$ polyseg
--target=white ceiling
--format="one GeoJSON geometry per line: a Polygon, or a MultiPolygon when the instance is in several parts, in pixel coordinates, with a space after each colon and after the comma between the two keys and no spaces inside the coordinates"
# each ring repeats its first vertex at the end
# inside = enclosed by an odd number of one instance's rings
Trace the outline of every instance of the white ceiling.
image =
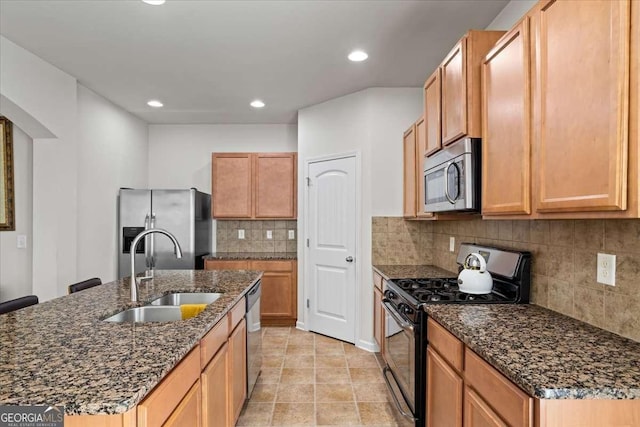
{"type": "Polygon", "coordinates": [[[2,35],[77,78],[81,83],[150,123],[295,123],[298,109],[369,87],[419,87],[466,30],[485,28],[509,0],[371,1],[214,1],[167,0],[164,6],[150,6],[138,0],[58,0],[52,1],[0,0],[0,31],[2,35]],[[352,64],[345,56],[356,47],[369,52],[369,61],[352,64]],[[151,98],[163,100],[165,107],[156,111],[145,104],[151,98]],[[255,98],[263,99],[268,105],[259,111],[247,105],[255,98]]]}

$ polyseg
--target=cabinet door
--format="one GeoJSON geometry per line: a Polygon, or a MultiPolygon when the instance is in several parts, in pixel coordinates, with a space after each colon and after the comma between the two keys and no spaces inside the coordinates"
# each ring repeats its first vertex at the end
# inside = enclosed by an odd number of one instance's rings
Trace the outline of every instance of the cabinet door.
{"type": "Polygon", "coordinates": [[[500,419],[493,411],[472,389],[465,387],[464,427],[510,427],[500,419]]]}
{"type": "Polygon", "coordinates": [[[189,391],[169,418],[163,425],[163,427],[168,427],[201,426],[201,390],[200,383],[198,380],[189,391]]]}
{"type": "Polygon", "coordinates": [[[415,124],[404,133],[403,142],[403,153],[404,157],[403,172],[403,216],[406,218],[415,218],[416,214],[416,197],[417,193],[416,189],[417,179],[417,156],[416,137],[415,124]]]}
{"type": "Polygon", "coordinates": [[[427,427],[462,427],[462,416],[463,380],[434,350],[429,347],[427,347],[427,427]]]}
{"type": "Polygon", "coordinates": [[[428,156],[438,151],[442,148],[441,119],[441,71],[438,67],[431,76],[426,81],[424,87],[424,109],[425,131],[425,137],[424,142],[426,145],[424,149],[424,155],[428,156]]]}
{"type": "Polygon", "coordinates": [[[212,158],[212,216],[215,218],[252,218],[252,159],[250,153],[213,153],[212,158]]]}
{"type": "Polygon", "coordinates": [[[264,325],[274,325],[295,324],[296,314],[296,293],[295,284],[293,278],[293,272],[264,272],[261,283],[262,287],[261,304],[261,322],[264,318],[264,325]]]}
{"type": "Polygon", "coordinates": [[[424,168],[425,151],[426,143],[426,121],[423,115],[416,123],[415,127],[417,152],[416,163],[416,178],[417,182],[416,186],[418,190],[416,197],[417,202],[416,211],[416,216],[419,218],[429,218],[433,217],[433,213],[424,212],[424,208],[425,202],[424,198],[425,194],[424,187],[424,176],[423,172],[424,168]]]}
{"type": "Polygon", "coordinates": [[[483,61],[483,89],[482,94],[483,104],[482,165],[482,214],[487,215],[512,214],[530,214],[531,186],[531,128],[530,75],[528,18],[526,18],[498,43],[483,61]]]}
{"type": "Polygon", "coordinates": [[[224,427],[232,425],[229,415],[229,397],[227,393],[230,389],[228,385],[229,377],[227,376],[229,363],[228,358],[228,345],[225,343],[204,370],[201,375],[202,395],[202,405],[203,427],[224,427]]]}
{"type": "Polygon", "coordinates": [[[297,165],[295,153],[256,153],[254,159],[255,218],[296,218],[296,187],[297,165]]]}
{"type": "Polygon", "coordinates": [[[383,324],[382,292],[378,288],[374,287],[374,304],[373,308],[374,328],[374,338],[378,345],[382,352],[383,336],[382,330],[383,324]]]}
{"type": "Polygon", "coordinates": [[[534,87],[535,121],[537,148],[537,170],[540,176],[536,210],[542,212],[568,212],[626,210],[627,198],[626,189],[627,175],[628,133],[630,0],[593,0],[572,2],[564,1],[546,1],[534,16],[536,36],[535,45],[536,82],[534,87]]]}
{"type": "Polygon", "coordinates": [[[235,425],[243,406],[247,391],[246,338],[246,321],[242,319],[229,338],[229,358],[230,362],[228,375],[229,379],[228,385],[229,387],[229,413],[232,418],[231,425],[235,425]]]}
{"type": "Polygon", "coordinates": [[[447,145],[457,140],[467,134],[467,67],[466,63],[467,57],[466,53],[467,39],[465,36],[460,41],[445,59],[441,67],[442,89],[442,144],[447,145]]]}

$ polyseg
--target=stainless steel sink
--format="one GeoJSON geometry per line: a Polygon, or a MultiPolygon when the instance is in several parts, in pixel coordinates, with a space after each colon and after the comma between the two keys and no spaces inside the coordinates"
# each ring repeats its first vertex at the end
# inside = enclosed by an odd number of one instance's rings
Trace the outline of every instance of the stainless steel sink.
{"type": "Polygon", "coordinates": [[[103,320],[110,322],[123,323],[166,322],[171,322],[181,320],[182,318],[180,307],[176,306],[145,306],[143,307],[131,308],[116,314],[103,320]]]}
{"type": "Polygon", "coordinates": [[[170,293],[152,301],[151,306],[179,306],[185,304],[210,304],[216,301],[222,294],[220,293],[170,293]]]}

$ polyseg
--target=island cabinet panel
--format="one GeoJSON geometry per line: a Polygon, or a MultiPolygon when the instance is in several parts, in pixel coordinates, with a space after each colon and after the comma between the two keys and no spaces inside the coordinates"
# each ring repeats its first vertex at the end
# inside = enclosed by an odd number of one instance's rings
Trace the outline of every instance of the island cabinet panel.
{"type": "Polygon", "coordinates": [[[251,218],[253,214],[252,173],[253,158],[251,153],[213,153],[212,158],[212,217],[217,218],[251,218]]]}
{"type": "Polygon", "coordinates": [[[427,395],[427,427],[462,427],[463,413],[463,378],[453,368],[430,347],[427,348],[427,370],[428,374],[427,395]]]}
{"type": "Polygon", "coordinates": [[[211,361],[205,368],[201,374],[202,394],[203,409],[202,412],[202,427],[225,427],[233,425],[230,415],[229,389],[229,359],[228,344],[225,342],[211,361]]]}
{"type": "Polygon", "coordinates": [[[137,423],[138,427],[147,427],[162,426],[169,418],[178,407],[189,391],[200,376],[200,351],[197,345],[151,392],[137,407],[137,423]]]}
{"type": "Polygon", "coordinates": [[[482,215],[531,214],[531,129],[530,66],[529,22],[526,17],[517,26],[501,39],[487,55],[482,64],[482,98],[483,104],[482,165],[482,215]]]}
{"type": "Polygon", "coordinates": [[[536,210],[542,212],[618,211],[627,209],[627,195],[629,131],[629,109],[631,0],[593,0],[584,2],[552,1],[541,2],[538,11],[533,14],[535,25],[535,60],[534,107],[537,150],[535,169],[540,176],[538,184],[536,210]]]}
{"type": "Polygon", "coordinates": [[[123,414],[107,415],[64,415],[64,423],[65,427],[136,427],[137,423],[136,416],[136,407],[123,414]]]}
{"type": "Polygon", "coordinates": [[[217,218],[249,218],[253,219],[274,218],[290,219],[296,218],[297,202],[297,154],[289,151],[284,153],[212,153],[212,217],[217,218]]]}
{"type": "Polygon", "coordinates": [[[254,214],[255,218],[295,218],[297,205],[296,182],[297,170],[296,153],[256,153],[254,157],[254,176],[255,210],[254,214]]]}
{"type": "Polygon", "coordinates": [[[415,218],[417,203],[416,199],[417,191],[416,187],[417,181],[417,153],[415,124],[413,125],[404,133],[403,140],[403,214],[404,218],[415,218]]]}
{"type": "Polygon", "coordinates": [[[201,426],[201,394],[200,381],[197,381],[192,387],[162,427],[179,427],[192,426],[194,427],[201,426]]]}
{"type": "Polygon", "coordinates": [[[533,399],[516,386],[472,351],[465,348],[465,383],[472,389],[511,427],[528,427],[533,425],[533,399]]]}
{"type": "Polygon", "coordinates": [[[486,402],[471,389],[469,387],[465,387],[464,408],[465,420],[464,427],[509,427],[508,424],[504,423],[500,418],[489,406],[486,402]]]}
{"type": "Polygon", "coordinates": [[[593,399],[575,400],[552,400],[536,399],[536,412],[537,416],[535,427],[562,427],[571,426],[588,427],[621,426],[640,426],[640,403],[636,400],[593,399]]]}
{"type": "Polygon", "coordinates": [[[213,357],[227,341],[230,331],[229,322],[224,318],[216,324],[200,341],[200,349],[201,367],[205,367],[213,357]]]}
{"type": "Polygon", "coordinates": [[[246,397],[247,390],[246,337],[246,321],[242,319],[229,338],[229,380],[228,384],[229,390],[229,405],[228,409],[234,425],[239,417],[241,411],[246,397]]]}

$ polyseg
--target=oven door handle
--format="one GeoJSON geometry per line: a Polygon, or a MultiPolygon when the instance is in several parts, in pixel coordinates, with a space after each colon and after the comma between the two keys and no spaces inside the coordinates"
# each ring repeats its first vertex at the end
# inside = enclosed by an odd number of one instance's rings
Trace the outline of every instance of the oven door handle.
{"type": "Polygon", "coordinates": [[[413,325],[409,322],[403,319],[400,314],[396,311],[387,299],[383,299],[382,303],[384,308],[386,312],[390,314],[395,321],[405,330],[410,330],[413,334],[414,330],[413,325]]]}
{"type": "MultiPolygon", "coordinates": [[[[388,365],[383,368],[383,376],[389,391],[399,412],[405,417],[414,422],[418,420],[413,416],[413,414],[405,412],[402,408],[390,382],[388,377],[388,373],[390,373],[397,385],[397,380],[392,370],[391,370],[388,365]]],[[[406,401],[406,398],[402,395],[403,399],[409,408],[409,406],[406,401]]]]}

